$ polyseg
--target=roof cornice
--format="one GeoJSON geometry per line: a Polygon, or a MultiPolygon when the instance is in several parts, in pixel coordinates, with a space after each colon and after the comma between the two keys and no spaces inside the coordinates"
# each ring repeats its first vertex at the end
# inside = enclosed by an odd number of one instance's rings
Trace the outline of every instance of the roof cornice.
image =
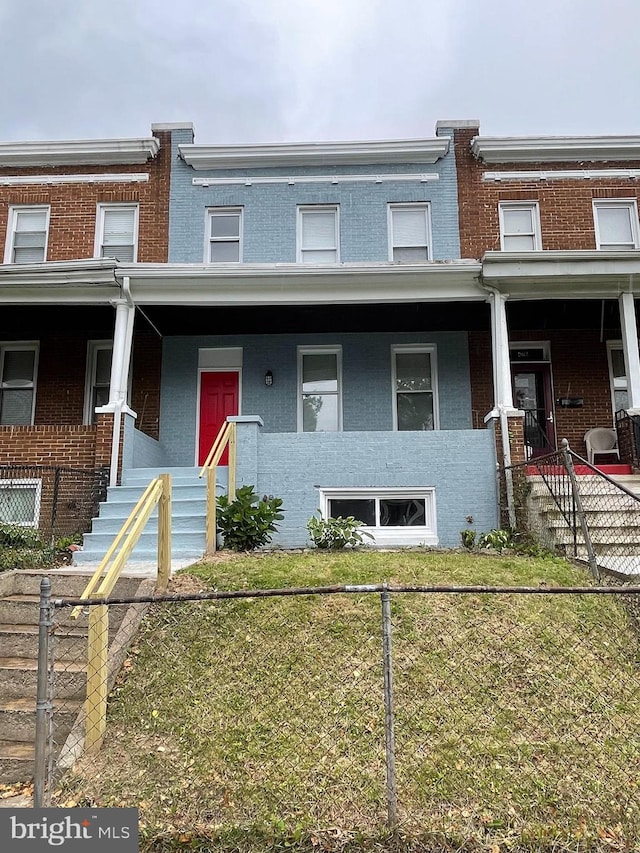
{"type": "Polygon", "coordinates": [[[439,138],[358,142],[278,143],[271,144],[207,145],[187,144],[179,145],[180,154],[186,163],[196,170],[265,167],[278,167],[348,165],[421,163],[434,164],[449,151],[450,140],[447,136],[439,138]]]}
{"type": "Polygon", "coordinates": [[[554,162],[624,161],[640,160],[640,136],[585,136],[493,137],[475,136],[471,142],[471,148],[474,155],[486,163],[554,162]]]}
{"type": "Polygon", "coordinates": [[[75,140],[53,141],[5,142],[0,143],[0,167],[11,167],[95,165],[139,164],[144,163],[158,155],[159,141],[154,137],[139,139],[75,140]]]}
{"type": "Polygon", "coordinates": [[[115,260],[102,258],[32,264],[0,264],[0,304],[26,304],[30,303],[51,304],[107,304],[118,295],[120,285],[115,275],[118,264],[115,260]]]}

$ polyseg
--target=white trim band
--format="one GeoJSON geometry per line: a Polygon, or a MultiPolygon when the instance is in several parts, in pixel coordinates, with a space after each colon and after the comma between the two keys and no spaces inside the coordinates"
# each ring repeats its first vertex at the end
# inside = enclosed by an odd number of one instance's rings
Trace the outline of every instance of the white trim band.
{"type": "Polygon", "coordinates": [[[215,186],[238,185],[251,186],[255,184],[286,184],[290,185],[320,183],[336,184],[345,183],[355,183],[418,182],[423,183],[439,180],[439,175],[435,173],[409,174],[325,175],[293,176],[245,176],[218,178],[192,178],[192,185],[201,187],[215,186]]]}
{"type": "Polygon", "coordinates": [[[0,186],[31,185],[55,185],[71,183],[105,183],[109,182],[128,183],[140,183],[149,181],[149,173],[123,173],[117,174],[104,173],[100,174],[39,175],[31,176],[0,176],[0,186]]]}
{"type": "Polygon", "coordinates": [[[640,169],[600,169],[598,170],[563,170],[484,172],[482,178],[484,182],[541,181],[549,180],[596,179],[640,179],[640,169]]]}

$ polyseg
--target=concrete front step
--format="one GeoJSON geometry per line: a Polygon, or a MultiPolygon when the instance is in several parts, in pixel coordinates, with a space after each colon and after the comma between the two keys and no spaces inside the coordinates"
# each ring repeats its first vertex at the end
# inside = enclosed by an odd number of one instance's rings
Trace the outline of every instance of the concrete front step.
{"type": "MultiPolygon", "coordinates": [[[[52,595],[54,599],[80,597],[91,578],[91,574],[87,574],[76,572],[64,572],[56,570],[51,572],[41,571],[18,571],[13,580],[13,594],[30,595],[39,595],[41,581],[43,577],[48,577],[52,585],[52,595]]],[[[117,582],[112,597],[134,597],[140,584],[140,580],[136,578],[120,577],[117,582]]]]}
{"type": "MultiPolygon", "coordinates": [[[[29,698],[35,699],[37,690],[37,660],[29,658],[11,657],[0,657],[0,695],[3,701],[14,699],[29,698]]],[[[58,699],[84,699],[86,686],[86,664],[74,661],[56,660],[54,664],[55,692],[58,699]]]]}
{"type": "MultiPolygon", "coordinates": [[[[77,564],[98,561],[107,552],[117,534],[117,532],[110,532],[90,533],[85,536],[83,550],[74,553],[74,560],[77,564]]],[[[171,554],[177,558],[187,554],[201,557],[205,549],[205,535],[204,528],[180,531],[171,537],[171,554]]],[[[157,559],[157,536],[152,530],[144,530],[132,552],[130,559],[134,561],[148,558],[157,559]]]]}
{"type": "MultiPolygon", "coordinates": [[[[35,741],[36,715],[36,699],[23,697],[8,700],[0,701],[0,729],[4,742],[31,742],[35,741]]],[[[66,737],[83,705],[83,700],[75,699],[54,699],[53,708],[54,739],[58,740],[62,737],[66,737]]]]}
{"type": "MultiPolygon", "coordinates": [[[[640,528],[640,509],[637,513],[630,510],[622,510],[620,511],[588,511],[588,518],[589,526],[596,528],[612,528],[631,527],[640,528]]],[[[552,508],[546,508],[539,513],[546,519],[546,523],[551,527],[560,527],[567,526],[564,517],[560,512],[557,507],[552,508]]]]}
{"type": "MultiPolygon", "coordinates": [[[[37,624],[0,624],[0,648],[5,655],[12,657],[37,657],[39,644],[39,629],[37,624]]],[[[68,628],[58,626],[53,634],[54,652],[56,656],[69,660],[82,661],[86,660],[87,652],[87,630],[68,628]]]]}
{"type": "Polygon", "coordinates": [[[0,740],[0,783],[9,784],[28,781],[33,777],[34,769],[34,744],[30,742],[21,742],[0,740]]]}
{"type": "MultiPolygon", "coordinates": [[[[38,624],[39,618],[39,596],[17,594],[6,596],[0,599],[0,624],[19,625],[38,624]]],[[[71,618],[72,609],[68,607],[54,609],[54,619],[56,626],[63,626],[77,629],[88,627],[88,616],[83,612],[75,620],[71,618]]],[[[125,615],[127,605],[114,605],[109,608],[109,616],[110,630],[116,630],[125,615]]]]}
{"type": "MultiPolygon", "coordinates": [[[[627,551],[640,553],[640,531],[631,532],[627,533],[624,529],[593,529],[589,527],[590,536],[594,547],[600,545],[609,545],[614,544],[620,547],[624,547],[627,551]]],[[[561,544],[573,542],[573,532],[567,527],[554,529],[553,536],[556,543],[561,544]]],[[[582,541],[582,535],[579,527],[577,534],[578,541],[582,541]]]]}
{"type": "MultiPolygon", "coordinates": [[[[148,484],[137,486],[119,486],[109,487],[107,491],[107,502],[114,502],[124,504],[129,504],[132,510],[141,497],[148,484]]],[[[172,487],[172,502],[175,500],[191,499],[206,500],[206,484],[202,481],[172,487]]]]}
{"type": "MultiPolygon", "coordinates": [[[[172,522],[171,527],[172,537],[179,534],[204,531],[206,522],[206,511],[202,506],[198,513],[186,515],[175,515],[172,511],[172,522]]],[[[92,537],[89,541],[94,542],[93,538],[105,533],[113,540],[126,520],[126,517],[112,517],[106,518],[101,516],[93,520],[91,534],[86,535],[92,537]]],[[[144,533],[157,535],[158,527],[158,517],[151,517],[145,526],[144,533]]]]}
{"type": "MultiPolygon", "coordinates": [[[[172,498],[172,518],[197,516],[206,514],[206,496],[187,498],[172,498]]],[[[112,501],[101,504],[99,520],[114,519],[121,526],[129,516],[134,504],[127,501],[119,501],[115,495],[112,501]]],[[[158,513],[157,506],[151,515],[151,519],[157,518],[158,513]]],[[[98,519],[93,519],[95,524],[98,519]]]]}

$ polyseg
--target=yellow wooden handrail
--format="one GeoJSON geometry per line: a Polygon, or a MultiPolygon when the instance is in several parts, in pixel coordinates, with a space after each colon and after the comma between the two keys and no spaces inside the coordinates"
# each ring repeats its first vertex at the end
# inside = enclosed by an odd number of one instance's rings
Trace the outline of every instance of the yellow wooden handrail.
{"type": "Polygon", "coordinates": [[[206,473],[207,483],[206,539],[206,553],[212,553],[216,551],[217,522],[216,517],[216,475],[217,467],[228,444],[229,449],[228,470],[228,493],[230,501],[235,499],[236,485],[236,432],[237,426],[235,422],[226,421],[220,429],[208,454],[199,475],[201,479],[206,473]]]}
{"type": "MultiPolygon", "coordinates": [[[[116,584],[125,565],[154,509],[158,504],[158,566],[157,587],[160,592],[165,590],[169,579],[171,564],[171,475],[162,474],[150,483],[123,525],[80,597],[100,600],[108,598],[116,584]],[[113,564],[107,569],[113,557],[113,564]]],[[[97,751],[101,746],[106,726],[106,708],[108,669],[108,640],[109,618],[108,606],[103,604],[90,607],[89,621],[87,672],[85,749],[89,752],[97,751]]],[[[72,618],[77,618],[82,608],[77,607],[72,610],[72,618]]]]}

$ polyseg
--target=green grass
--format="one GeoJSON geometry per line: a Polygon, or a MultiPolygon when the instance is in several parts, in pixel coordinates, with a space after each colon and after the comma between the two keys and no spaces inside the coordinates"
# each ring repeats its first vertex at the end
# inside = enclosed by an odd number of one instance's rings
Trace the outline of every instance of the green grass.
{"type": "MultiPolygon", "coordinates": [[[[99,757],[86,758],[66,782],[60,801],[140,805],[147,850],[207,850],[294,849],[477,850],[631,850],[640,833],[640,691],[638,641],[621,602],[597,596],[394,595],[392,602],[396,756],[399,832],[390,837],[386,833],[384,730],[379,595],[334,595],[157,605],[146,620],[128,670],[111,697],[106,743],[99,757]]],[[[223,590],[354,583],[537,585],[589,584],[586,574],[563,561],[410,551],[393,553],[319,553],[249,556],[193,567],[194,584],[223,590]]]]}

